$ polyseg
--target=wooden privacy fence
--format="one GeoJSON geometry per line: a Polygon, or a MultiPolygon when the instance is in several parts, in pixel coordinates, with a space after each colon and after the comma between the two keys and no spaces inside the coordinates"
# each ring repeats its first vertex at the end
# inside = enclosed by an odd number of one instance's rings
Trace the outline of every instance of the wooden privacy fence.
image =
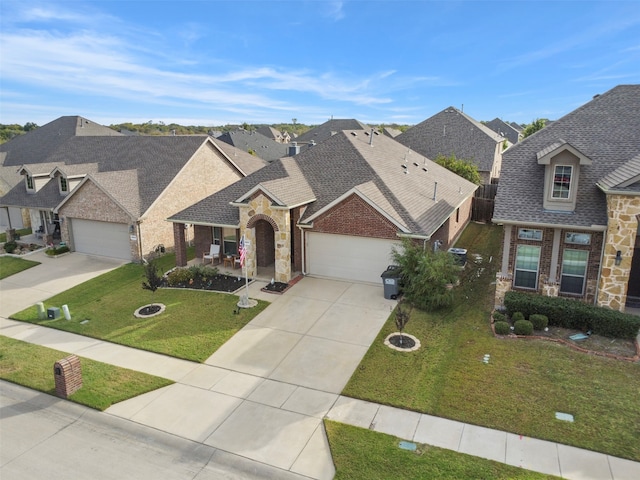
{"type": "Polygon", "coordinates": [[[495,199],[498,185],[497,183],[492,183],[479,186],[475,193],[472,204],[472,221],[487,223],[491,222],[491,219],[493,215],[495,199]]]}

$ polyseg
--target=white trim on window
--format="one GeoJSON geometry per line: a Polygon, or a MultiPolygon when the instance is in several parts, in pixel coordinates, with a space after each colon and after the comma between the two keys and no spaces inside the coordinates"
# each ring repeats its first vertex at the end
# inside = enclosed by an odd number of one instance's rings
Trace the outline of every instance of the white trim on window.
{"type": "Polygon", "coordinates": [[[514,274],[513,285],[516,287],[537,290],[541,247],[532,245],[518,245],[515,258],[514,274]]]}
{"type": "Polygon", "coordinates": [[[543,233],[542,230],[538,229],[518,228],[518,239],[528,240],[532,240],[541,241],[543,233]]]}
{"type": "Polygon", "coordinates": [[[566,248],[563,254],[561,279],[560,284],[560,292],[563,293],[577,295],[584,295],[588,264],[589,252],[585,250],[572,249],[566,248]]]}

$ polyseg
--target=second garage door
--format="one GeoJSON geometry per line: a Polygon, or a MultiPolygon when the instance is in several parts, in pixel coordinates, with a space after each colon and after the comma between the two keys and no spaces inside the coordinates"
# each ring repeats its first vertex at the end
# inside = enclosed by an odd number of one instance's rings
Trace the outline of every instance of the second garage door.
{"type": "Polygon", "coordinates": [[[306,269],[309,274],[357,281],[379,283],[381,282],[380,274],[393,262],[391,258],[391,250],[393,245],[400,245],[399,241],[341,235],[310,232],[306,236],[307,240],[306,249],[307,264],[306,269]]]}
{"type": "Polygon", "coordinates": [[[131,260],[130,243],[129,238],[128,225],[124,224],[77,219],[71,219],[71,224],[73,244],[75,251],[88,254],[131,260]]]}

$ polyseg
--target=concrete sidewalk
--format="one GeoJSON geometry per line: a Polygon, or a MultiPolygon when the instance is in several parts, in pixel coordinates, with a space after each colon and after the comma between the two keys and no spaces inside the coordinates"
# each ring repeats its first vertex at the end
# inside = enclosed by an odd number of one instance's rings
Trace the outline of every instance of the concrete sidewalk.
{"type": "Polygon", "coordinates": [[[640,464],[588,451],[344,397],[340,393],[386,320],[395,302],[383,299],[382,286],[350,283],[306,277],[283,295],[272,295],[259,291],[265,283],[253,282],[250,286],[250,297],[268,299],[272,303],[202,365],[42,327],[0,318],[0,334],[116,365],[172,379],[178,383],[111,406],[106,413],[279,469],[286,475],[296,474],[315,479],[331,479],[335,473],[322,421],[325,418],[393,435],[403,439],[437,446],[571,479],[604,479],[619,480],[640,478],[640,464]]]}

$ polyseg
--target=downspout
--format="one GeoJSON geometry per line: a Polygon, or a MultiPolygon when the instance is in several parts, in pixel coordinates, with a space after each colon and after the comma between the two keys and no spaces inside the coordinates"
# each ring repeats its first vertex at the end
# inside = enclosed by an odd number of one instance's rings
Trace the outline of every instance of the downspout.
{"type": "Polygon", "coordinates": [[[137,235],[137,241],[139,252],[140,262],[144,264],[146,262],[143,256],[142,239],[140,228],[140,223],[142,222],[136,221],[137,235]]]}
{"type": "Polygon", "coordinates": [[[302,257],[302,272],[303,276],[306,276],[306,268],[305,243],[305,232],[303,228],[299,225],[298,226],[299,230],[300,228],[301,234],[301,245],[302,253],[301,251],[302,257]]]}

